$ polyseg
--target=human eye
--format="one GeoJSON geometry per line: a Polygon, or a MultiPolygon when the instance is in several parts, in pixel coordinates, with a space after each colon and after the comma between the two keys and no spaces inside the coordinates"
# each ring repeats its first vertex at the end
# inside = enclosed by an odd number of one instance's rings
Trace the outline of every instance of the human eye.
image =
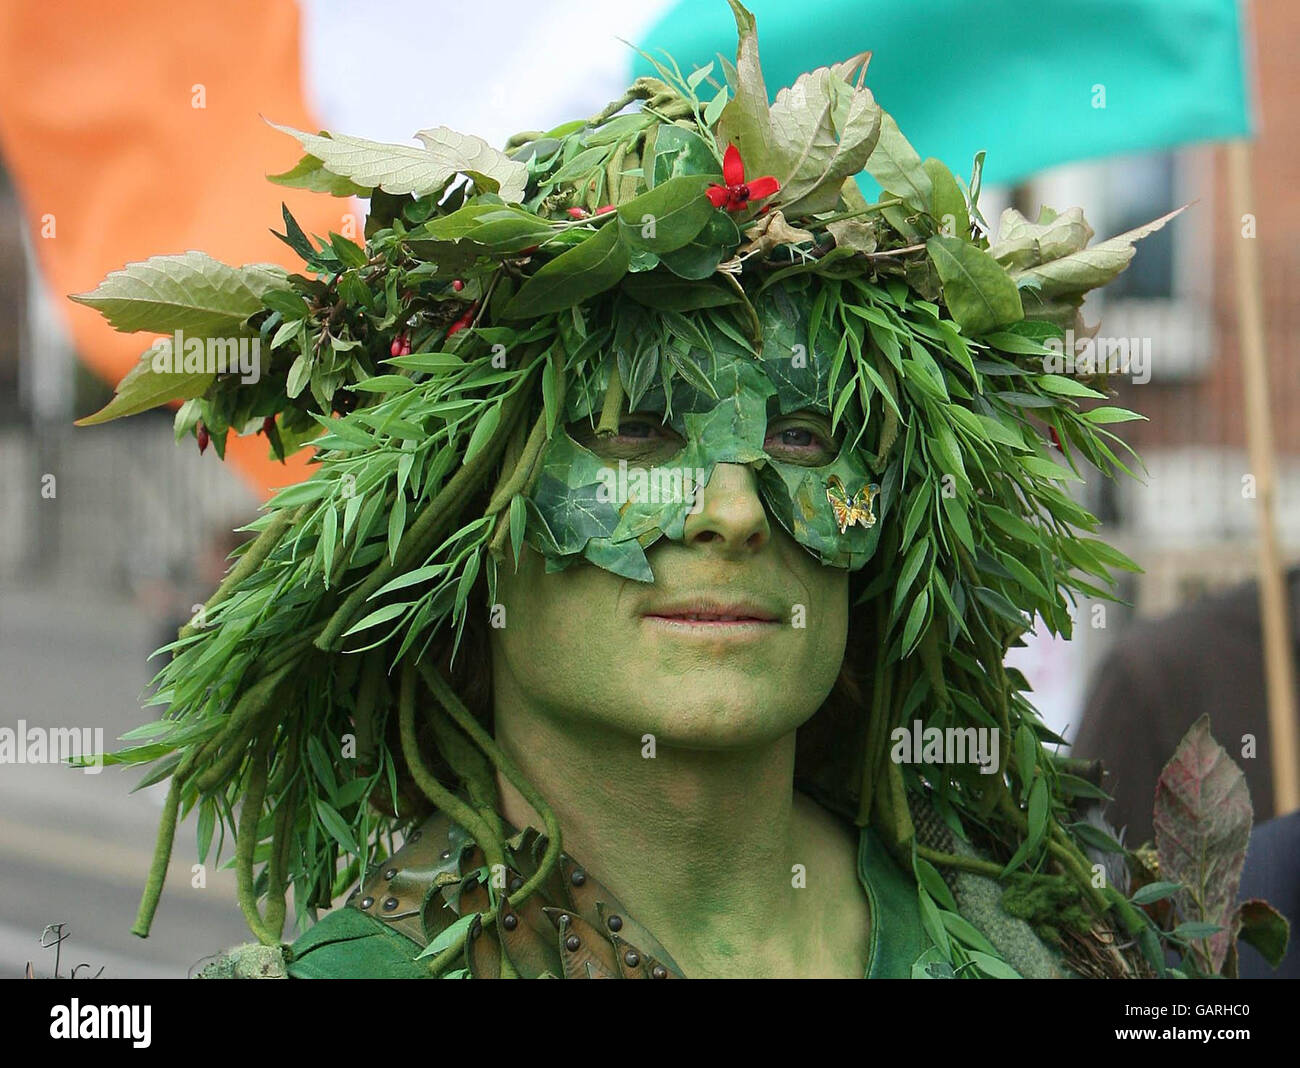
{"type": "Polygon", "coordinates": [[[828,419],[813,413],[796,413],[770,420],[764,442],[764,450],[776,460],[809,466],[822,466],[833,461],[838,452],[838,447],[830,431],[828,419]]]}
{"type": "Polygon", "coordinates": [[[631,413],[620,416],[617,432],[601,434],[587,421],[582,421],[570,428],[570,435],[582,446],[602,457],[650,462],[671,457],[684,448],[685,442],[671,427],[665,424],[660,416],[652,413],[631,413]]]}

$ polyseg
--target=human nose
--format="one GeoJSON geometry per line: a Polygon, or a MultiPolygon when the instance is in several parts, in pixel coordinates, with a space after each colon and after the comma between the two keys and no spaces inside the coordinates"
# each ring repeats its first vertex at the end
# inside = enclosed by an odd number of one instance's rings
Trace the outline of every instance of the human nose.
{"type": "Polygon", "coordinates": [[[756,473],[747,465],[718,462],[706,487],[699,491],[699,510],[687,516],[683,532],[686,546],[704,545],[729,553],[740,554],[756,552],[771,541],[772,534],[769,519],[758,492],[756,473]]]}

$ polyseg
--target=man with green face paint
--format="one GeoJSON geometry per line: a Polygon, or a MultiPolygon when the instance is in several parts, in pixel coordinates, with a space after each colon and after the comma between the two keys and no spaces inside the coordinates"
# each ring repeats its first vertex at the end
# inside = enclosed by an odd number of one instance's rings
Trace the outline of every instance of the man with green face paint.
{"type": "Polygon", "coordinates": [[[1068,635],[1071,600],[1132,562],[1092,537],[1097,522],[1059,487],[1082,467],[1121,468],[1103,424],[1129,418],[1090,383],[1047,372],[1050,344],[1077,325],[1084,294],[1122,270],[1144,228],[1112,241],[1105,262],[1083,251],[1092,234],[1079,213],[1006,214],[996,235],[978,210],[979,164],[964,187],[938,160],[922,160],[864,86],[865,56],[807,74],[771,101],[762,80],[753,18],[733,0],[740,43],[725,83],[664,68],[592,118],[514,137],[502,151],[441,128],[420,133],[427,150],[294,132],[308,154],[281,182],[371,198],[364,248],[338,235],[313,242],[285,211],[285,237],[314,276],[223,266],[196,253],[129,266],[82,299],[123,329],[197,328],[260,335],[272,357],[258,382],[175,380],[142,364],[95,422],[181,398],[176,427],[222,449],[228,432],[264,431],[275,454],[314,446],[318,473],[277,496],[197,626],[184,628],[160,680],[169,711],[114,758],[172,782],[136,933],[149,932],[179,817],[195,808],[203,857],[220,822],[233,829],[240,905],[258,941],[211,964],[205,975],[524,977],[1155,975],[1165,968],[1157,925],[1114,886],[1097,886],[1075,806],[1096,788],[1060,756],[1004,654],[1034,623],[1068,635]],[[152,299],[159,275],[177,284],[177,310],[152,299]],[[865,167],[884,191],[868,205],[853,177],[865,167]],[[283,944],[291,889],[299,937],[283,944]]]}

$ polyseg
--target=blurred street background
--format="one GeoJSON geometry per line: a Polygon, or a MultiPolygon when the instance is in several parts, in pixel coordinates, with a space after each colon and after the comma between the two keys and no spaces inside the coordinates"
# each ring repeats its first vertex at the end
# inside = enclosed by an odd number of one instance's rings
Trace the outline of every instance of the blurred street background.
{"type": "MultiPolygon", "coordinates": [[[[1247,458],[1236,314],[1232,300],[1233,242],[1255,240],[1262,265],[1278,486],[1276,523],[1285,562],[1300,560],[1300,210],[1300,147],[1292,103],[1300,93],[1300,6],[1287,0],[1254,3],[1248,39],[1256,94],[1255,233],[1247,239],[1228,206],[1222,150],[1203,144],[1055,167],[1011,184],[986,185],[980,204],[990,223],[1009,205],[1036,217],[1039,204],[1081,205],[1100,240],[1193,202],[1176,221],[1142,243],[1132,267],[1085,310],[1105,335],[1152,339],[1149,382],[1114,381],[1119,403],[1150,418],[1120,428],[1147,465],[1142,481],[1090,479],[1077,493],[1105,523],[1100,533],[1143,566],[1144,574],[1123,576],[1120,593],[1130,606],[1109,604],[1100,618],[1082,604],[1073,642],[1043,636],[1015,654],[1050,725],[1073,740],[1096,668],[1139,621],[1176,612],[1199,596],[1255,576],[1256,502],[1242,494],[1247,458]]],[[[173,438],[168,410],[85,430],[71,425],[112,396],[88,340],[108,332],[88,309],[71,306],[43,268],[37,244],[81,237],[41,234],[42,204],[26,203],[8,143],[0,136],[0,726],[102,727],[108,748],[122,732],[158,716],[139,704],[154,669],[145,660],[215,587],[233,528],[253,518],[274,473],[269,465],[228,466],[173,438]]],[[[638,41],[672,5],[664,0],[633,0],[615,7],[575,0],[543,5],[498,0],[491,16],[410,2],[358,5],[304,0],[263,5],[288,27],[302,67],[285,71],[317,125],[378,139],[405,140],[416,128],[444,124],[500,143],[518,128],[547,126],[598,110],[627,84],[634,56],[616,37],[638,41]],[[392,55],[393,43],[418,24],[419,55],[392,55]]],[[[62,970],[84,961],[107,976],[183,976],[201,957],[247,939],[230,872],[208,868],[204,888],[193,887],[194,821],[182,825],[165,894],[148,941],[129,933],[149,861],[163,786],[130,793],[139,772],[88,774],[57,766],[4,764],[0,780],[0,977],[52,973],[55,954],[38,943],[45,925],[65,923],[62,970]]],[[[204,84],[210,108],[220,108],[222,79],[244,77],[240,70],[205,68],[212,56],[171,56],[177,110],[186,114],[198,163],[256,177],[292,167],[297,148],[278,134],[229,159],[203,129],[191,87],[204,84]]],[[[177,221],[173,239],[158,241],[159,224],[109,264],[195,247],[203,236],[187,216],[186,160],[136,161],[148,197],[122,210],[177,221]]],[[[28,49],[57,69],[61,55],[31,35],[37,4],[0,3],[0,56],[28,49]]],[[[137,7],[151,18],[242,21],[244,5],[126,3],[121,18],[138,28],[137,7]]],[[[225,221],[264,236],[286,191],[269,185],[261,201],[235,207],[225,221]]],[[[835,27],[833,62],[873,44],[870,24],[835,27]]],[[[248,252],[208,249],[235,262],[272,258],[271,242],[248,252]]],[[[75,286],[92,289],[103,272],[86,269],[75,286]]],[[[1080,84],[1090,83],[1086,56],[1075,56],[1080,84]]],[[[1024,6],[1025,33],[1032,33],[1033,5],[1024,6]]],[[[1257,813],[1271,812],[1267,795],[1255,798],[1257,813]]],[[[95,189],[100,175],[88,169],[81,181],[95,189]]],[[[927,62],[923,38],[911,61],[927,62]]],[[[65,103],[75,132],[78,103],[65,103]]],[[[115,220],[128,233],[135,217],[115,220]]]]}

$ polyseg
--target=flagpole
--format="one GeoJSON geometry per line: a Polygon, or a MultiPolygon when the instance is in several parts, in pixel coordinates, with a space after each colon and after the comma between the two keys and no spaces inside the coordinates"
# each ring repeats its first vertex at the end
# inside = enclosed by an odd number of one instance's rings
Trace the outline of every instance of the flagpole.
{"type": "MultiPolygon", "coordinates": [[[[1251,468],[1255,480],[1258,527],[1258,582],[1266,677],[1267,704],[1275,816],[1300,808],[1300,731],[1297,724],[1294,657],[1287,589],[1274,525],[1275,479],[1260,263],[1257,240],[1237,236],[1233,239],[1238,338],[1242,362],[1246,428],[1251,468]]],[[[1226,144],[1228,191],[1235,227],[1254,209],[1251,144],[1245,139],[1226,144]]]]}

